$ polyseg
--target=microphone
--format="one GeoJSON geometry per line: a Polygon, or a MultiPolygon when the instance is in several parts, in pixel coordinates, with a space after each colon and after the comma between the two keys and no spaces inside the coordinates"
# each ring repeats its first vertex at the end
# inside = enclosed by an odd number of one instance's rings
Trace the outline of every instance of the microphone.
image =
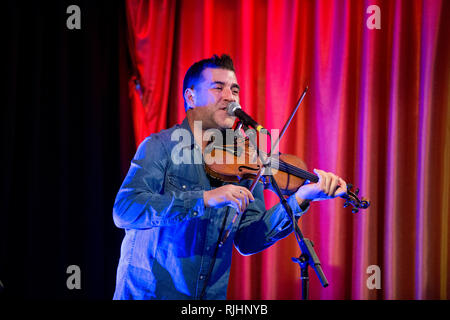
{"type": "Polygon", "coordinates": [[[263,127],[263,126],[259,124],[243,111],[240,105],[236,102],[233,102],[229,103],[226,110],[227,110],[228,115],[232,116],[236,116],[238,118],[246,125],[252,127],[257,131],[265,134],[269,134],[268,130],[263,127]]]}

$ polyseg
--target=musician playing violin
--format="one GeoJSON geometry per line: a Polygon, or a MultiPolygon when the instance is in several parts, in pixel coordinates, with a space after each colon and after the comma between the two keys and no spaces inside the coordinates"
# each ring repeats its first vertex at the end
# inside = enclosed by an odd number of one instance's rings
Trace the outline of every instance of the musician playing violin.
{"type": "MultiPolygon", "coordinates": [[[[181,154],[190,159],[202,159],[202,152],[209,141],[202,136],[207,129],[227,129],[233,126],[236,118],[227,114],[226,107],[230,102],[239,102],[239,87],[232,60],[228,55],[215,56],[195,63],[188,69],[183,83],[186,117],[182,123],[171,128],[149,136],[140,145],[115,200],[113,215],[116,226],[125,229],[117,275],[114,299],[226,299],[233,244],[241,254],[246,255],[257,253],[290,234],[293,230],[292,223],[282,206],[278,204],[269,209],[265,208],[262,184],[257,184],[252,193],[248,190],[252,181],[242,180],[237,183],[220,182],[207,175],[203,161],[179,161],[175,158],[181,154]],[[225,243],[219,244],[225,226],[229,224],[236,212],[240,213],[225,243]],[[195,121],[201,122],[201,130],[194,130],[195,121]]],[[[316,183],[303,184],[294,194],[286,198],[297,219],[307,211],[312,201],[331,199],[345,194],[347,189],[346,182],[335,174],[314,169],[320,180],[316,183]]]]}

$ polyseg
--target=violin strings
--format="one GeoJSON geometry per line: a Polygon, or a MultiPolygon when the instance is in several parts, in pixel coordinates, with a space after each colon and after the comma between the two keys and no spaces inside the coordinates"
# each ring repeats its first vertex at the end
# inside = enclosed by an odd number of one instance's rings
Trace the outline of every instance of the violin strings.
{"type": "Polygon", "coordinates": [[[313,182],[317,182],[319,178],[315,175],[309,172],[291,165],[281,160],[279,161],[274,158],[272,158],[272,163],[273,163],[278,166],[281,170],[292,174],[298,177],[309,180],[313,182]]]}
{"type": "MultiPolygon", "coordinates": [[[[272,163],[276,165],[280,170],[294,175],[300,178],[309,180],[312,182],[317,182],[319,178],[315,175],[307,171],[289,164],[281,160],[279,161],[274,157],[272,155],[271,159],[272,163]]],[[[241,142],[246,140],[243,138],[238,138],[237,142],[241,142]]],[[[222,145],[225,147],[233,147],[236,145],[222,145]]],[[[267,153],[260,150],[260,152],[264,153],[267,157],[267,153]]]]}
{"type": "MultiPolygon", "coordinates": [[[[318,182],[319,178],[318,176],[307,171],[297,167],[289,164],[281,160],[279,162],[273,155],[271,158],[271,162],[277,166],[280,170],[298,177],[304,179],[306,179],[312,182],[318,182]]],[[[260,152],[267,156],[266,152],[260,150],[260,152]]],[[[346,196],[348,197],[349,193],[348,190],[346,196]]]]}

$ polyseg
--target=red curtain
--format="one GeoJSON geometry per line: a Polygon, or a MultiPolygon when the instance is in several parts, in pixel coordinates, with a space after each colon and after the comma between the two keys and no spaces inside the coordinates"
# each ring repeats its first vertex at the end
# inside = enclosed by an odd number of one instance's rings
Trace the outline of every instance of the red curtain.
{"type": "MultiPolygon", "coordinates": [[[[281,129],[305,85],[310,89],[280,146],[281,152],[299,155],[311,167],[334,172],[361,189],[361,193],[373,202],[368,210],[355,214],[342,207],[343,201],[338,199],[313,204],[310,210],[299,222],[305,236],[313,241],[330,286],[323,289],[311,268],[310,297],[314,299],[450,299],[449,215],[450,201],[450,44],[450,1],[432,0],[301,1],[221,0],[152,1],[131,0],[126,2],[128,19],[130,52],[135,66],[135,76],[129,80],[137,145],[146,136],[180,122],[185,116],[182,93],[182,81],[187,68],[194,62],[214,54],[228,53],[233,57],[241,89],[241,105],[267,128],[281,129]],[[381,289],[368,287],[376,274],[371,272],[373,264],[379,267],[381,289]],[[369,28],[373,21],[380,22],[379,29],[369,28]],[[375,4],[380,11],[371,11],[375,4]]],[[[228,299],[300,299],[299,267],[290,260],[300,254],[292,234],[258,255],[243,257],[234,251],[228,299]]],[[[276,197],[267,191],[267,206],[276,204],[276,197]]]]}

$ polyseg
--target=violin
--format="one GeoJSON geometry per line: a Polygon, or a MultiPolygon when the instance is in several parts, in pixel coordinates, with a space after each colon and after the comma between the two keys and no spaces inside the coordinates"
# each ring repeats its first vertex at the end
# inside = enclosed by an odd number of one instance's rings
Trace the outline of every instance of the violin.
{"type": "MultiPolygon", "coordinates": [[[[318,176],[307,171],[307,167],[304,161],[295,155],[278,153],[276,156],[272,155],[267,159],[270,164],[270,170],[266,170],[259,155],[262,151],[255,148],[250,142],[249,137],[241,137],[235,136],[233,144],[220,144],[213,141],[208,144],[204,151],[205,171],[213,178],[229,183],[234,182],[238,182],[244,179],[254,180],[249,191],[253,191],[257,181],[263,183],[265,189],[273,189],[271,181],[275,179],[284,196],[289,196],[293,194],[307,181],[315,183],[319,180],[318,176]]],[[[350,191],[353,187],[352,184],[347,184],[347,192],[341,197],[345,200],[344,207],[352,206],[352,212],[356,213],[361,209],[365,209],[369,207],[370,201],[364,198],[360,199],[358,195],[359,189],[354,192],[350,191]]]]}

